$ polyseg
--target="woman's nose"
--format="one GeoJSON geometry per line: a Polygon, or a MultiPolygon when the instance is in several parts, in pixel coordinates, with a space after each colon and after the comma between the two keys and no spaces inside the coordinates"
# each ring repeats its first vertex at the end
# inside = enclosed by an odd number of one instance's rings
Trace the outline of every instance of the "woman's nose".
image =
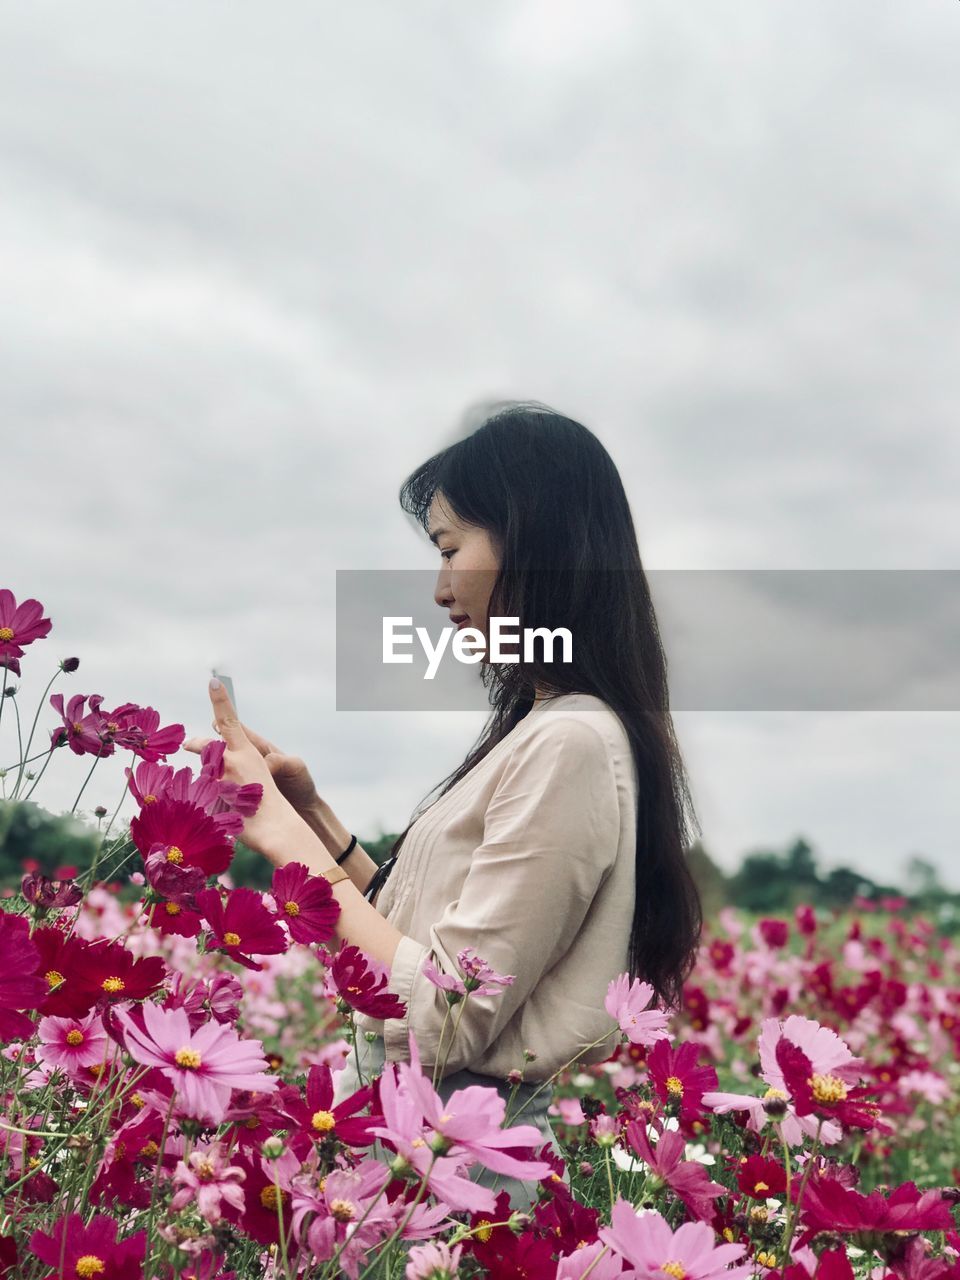
{"type": "Polygon", "coordinates": [[[450,589],[449,578],[449,573],[446,569],[439,572],[436,586],[434,594],[435,603],[442,608],[448,608],[452,602],[452,593],[450,589]]]}

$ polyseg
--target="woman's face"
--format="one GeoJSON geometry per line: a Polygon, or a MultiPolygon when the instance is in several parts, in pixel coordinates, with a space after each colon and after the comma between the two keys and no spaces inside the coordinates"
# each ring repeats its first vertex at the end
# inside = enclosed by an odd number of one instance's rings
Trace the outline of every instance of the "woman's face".
{"type": "Polygon", "coordinates": [[[463,625],[479,629],[487,639],[487,609],[499,566],[499,558],[487,531],[480,527],[462,524],[443,503],[442,494],[437,494],[430,506],[428,531],[442,558],[435,594],[435,602],[448,612],[453,623],[465,618],[463,625]]]}

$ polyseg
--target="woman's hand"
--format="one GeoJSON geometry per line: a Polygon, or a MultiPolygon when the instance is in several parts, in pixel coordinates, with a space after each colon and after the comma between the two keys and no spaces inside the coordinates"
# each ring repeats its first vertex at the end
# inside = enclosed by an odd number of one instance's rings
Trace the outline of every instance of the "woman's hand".
{"type": "MultiPolygon", "coordinates": [[[[309,803],[311,795],[318,801],[311,777],[302,761],[284,755],[257,734],[252,736],[239,721],[225,688],[218,682],[211,681],[209,690],[214,716],[214,727],[225,743],[223,778],[241,785],[258,782],[263,788],[263,797],[256,813],[245,820],[242,840],[249,847],[265,855],[288,835],[296,839],[297,827],[302,827],[303,819],[298,813],[301,803],[309,803]]],[[[198,754],[212,740],[196,737],[184,742],[183,749],[198,754]]]]}

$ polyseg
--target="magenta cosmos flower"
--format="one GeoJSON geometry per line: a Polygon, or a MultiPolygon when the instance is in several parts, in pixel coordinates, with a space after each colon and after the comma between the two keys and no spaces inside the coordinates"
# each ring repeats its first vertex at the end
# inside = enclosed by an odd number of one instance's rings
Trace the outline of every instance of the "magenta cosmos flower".
{"type": "Polygon", "coordinates": [[[154,763],[179,750],[185,738],[185,730],[183,724],[173,724],[160,728],[160,714],[152,707],[141,708],[135,704],[125,704],[114,712],[105,714],[106,728],[118,746],[131,750],[135,755],[148,762],[154,763]]]}
{"type": "Polygon", "coordinates": [[[146,1231],[139,1231],[121,1242],[117,1241],[117,1220],[107,1215],[97,1215],[86,1227],[80,1214],[72,1214],[58,1221],[51,1234],[37,1230],[30,1238],[30,1250],[46,1265],[54,1268],[58,1280],[140,1280],[146,1245],[146,1231]]]}
{"type": "Polygon", "coordinates": [[[105,720],[99,708],[103,700],[102,695],[73,695],[64,706],[64,698],[61,693],[50,696],[49,703],[61,718],[62,724],[51,732],[51,749],[67,744],[72,752],[79,755],[91,754],[105,757],[114,754],[114,746],[111,738],[105,727],[105,720]]]}
{"type": "Polygon", "coordinates": [[[692,1216],[702,1221],[710,1221],[715,1211],[714,1199],[728,1193],[725,1186],[711,1181],[704,1165],[697,1161],[684,1160],[686,1143],[682,1135],[673,1130],[662,1130],[655,1147],[651,1145],[644,1125],[632,1119],[627,1125],[626,1134],[629,1143],[635,1153],[650,1169],[655,1179],[671,1188],[688,1209],[692,1216]]]}
{"type": "Polygon", "coordinates": [[[233,856],[233,846],[214,818],[192,803],[163,797],[143,806],[139,814],[131,820],[130,829],[131,836],[142,856],[146,857],[159,846],[165,847],[167,859],[179,865],[200,867],[207,876],[218,875],[227,870],[233,856]]]}
{"type": "Polygon", "coordinates": [[[40,1020],[38,1029],[40,1042],[36,1052],[37,1059],[52,1069],[59,1068],[72,1075],[80,1069],[98,1066],[105,1061],[108,1042],[101,1018],[97,1013],[92,1012],[82,1017],[45,1017],[40,1020]]]}
{"type": "Polygon", "coordinates": [[[196,894],[197,909],[206,920],[218,946],[231,958],[250,969],[259,971],[264,967],[251,959],[251,955],[281,954],[287,950],[287,938],[275,917],[266,907],[260,894],[253,890],[242,887],[231,891],[224,904],[218,889],[205,889],[196,894]]]}
{"type": "Polygon", "coordinates": [[[651,1046],[661,1039],[669,1036],[669,1013],[661,1008],[648,1008],[655,993],[652,985],[636,979],[631,982],[628,973],[622,973],[610,983],[604,1003],[605,1011],[617,1021],[621,1031],[631,1043],[651,1046]]]}
{"type": "Polygon", "coordinates": [[[0,590],[0,667],[6,667],[19,677],[21,673],[19,662],[26,645],[47,636],[52,626],[50,619],[43,617],[43,606],[35,599],[27,599],[18,606],[11,590],[4,588],[0,590]]]}
{"type": "Polygon", "coordinates": [[[278,1088],[278,1078],[266,1073],[267,1064],[260,1041],[241,1039],[233,1029],[215,1022],[209,1022],[193,1031],[185,1009],[163,1009],[148,1003],[142,1007],[143,1025],[138,1025],[129,1013],[118,1011],[116,1018],[123,1031],[126,1047],[136,1062],[159,1069],[177,1090],[181,1112],[217,1124],[221,1123],[233,1089],[253,1089],[265,1094],[278,1088]]]}
{"type": "Polygon", "coordinates": [[[294,941],[303,944],[327,942],[332,936],[341,908],[326,877],[311,875],[306,865],[299,863],[292,863],[274,870],[271,892],[276,904],[277,915],[287,926],[294,941]]]}
{"type": "Polygon", "coordinates": [[[381,1019],[405,1017],[406,1005],[394,994],[387,991],[389,975],[383,966],[379,966],[357,947],[344,943],[335,954],[330,965],[330,973],[340,998],[349,1006],[372,1017],[381,1019]]]}
{"type": "Polygon", "coordinates": [[[659,1212],[651,1211],[638,1215],[629,1202],[619,1198],[612,1211],[611,1225],[600,1229],[599,1238],[634,1267],[639,1277],[683,1276],[687,1280],[746,1280],[754,1271],[753,1265],[728,1266],[744,1255],[745,1245],[732,1243],[717,1245],[713,1229],[704,1222],[684,1223],[674,1233],[659,1212]]]}
{"type": "Polygon", "coordinates": [[[659,1039],[647,1055],[647,1067],[656,1092],[665,1103],[674,1103],[679,1109],[679,1115],[682,1120],[697,1120],[702,1112],[704,1093],[718,1084],[717,1071],[711,1066],[697,1066],[701,1048],[697,1042],[685,1042],[674,1048],[667,1039],[659,1039]]]}
{"type": "Polygon", "coordinates": [[[36,1009],[48,995],[48,985],[38,973],[41,962],[41,953],[30,937],[30,927],[26,918],[0,911],[0,954],[3,958],[3,964],[0,968],[0,1042],[27,1038],[33,1034],[35,1024],[21,1010],[36,1009]]]}

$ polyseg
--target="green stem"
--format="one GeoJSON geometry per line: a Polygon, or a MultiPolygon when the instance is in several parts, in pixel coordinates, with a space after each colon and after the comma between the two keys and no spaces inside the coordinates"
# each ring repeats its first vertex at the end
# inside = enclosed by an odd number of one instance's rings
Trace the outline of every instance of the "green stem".
{"type": "Polygon", "coordinates": [[[546,1088],[561,1074],[575,1064],[588,1052],[602,1043],[609,1038],[609,1032],[586,1046],[574,1057],[565,1063],[536,1089],[514,1114],[505,1116],[504,1124],[513,1123],[516,1119],[533,1101],[546,1088]]]}
{"type": "MultiPolygon", "coordinates": [[[[25,755],[29,756],[30,749],[32,744],[41,711],[46,703],[47,696],[55,681],[62,672],[62,668],[58,668],[48,683],[40,700],[33,721],[27,743],[25,755]]],[[[30,761],[25,759],[21,761],[21,766],[14,792],[14,796],[18,796],[24,768],[30,761]]],[[[39,755],[33,759],[40,758],[39,755]]]]}
{"type": "Polygon", "coordinates": [[[71,814],[75,813],[80,800],[85,789],[102,757],[99,753],[95,759],[79,792],[70,811],[71,814]]]}
{"type": "Polygon", "coordinates": [[[29,800],[40,781],[48,766],[54,752],[57,748],[51,746],[46,759],[40,771],[26,795],[23,797],[24,801],[29,800]]]}

